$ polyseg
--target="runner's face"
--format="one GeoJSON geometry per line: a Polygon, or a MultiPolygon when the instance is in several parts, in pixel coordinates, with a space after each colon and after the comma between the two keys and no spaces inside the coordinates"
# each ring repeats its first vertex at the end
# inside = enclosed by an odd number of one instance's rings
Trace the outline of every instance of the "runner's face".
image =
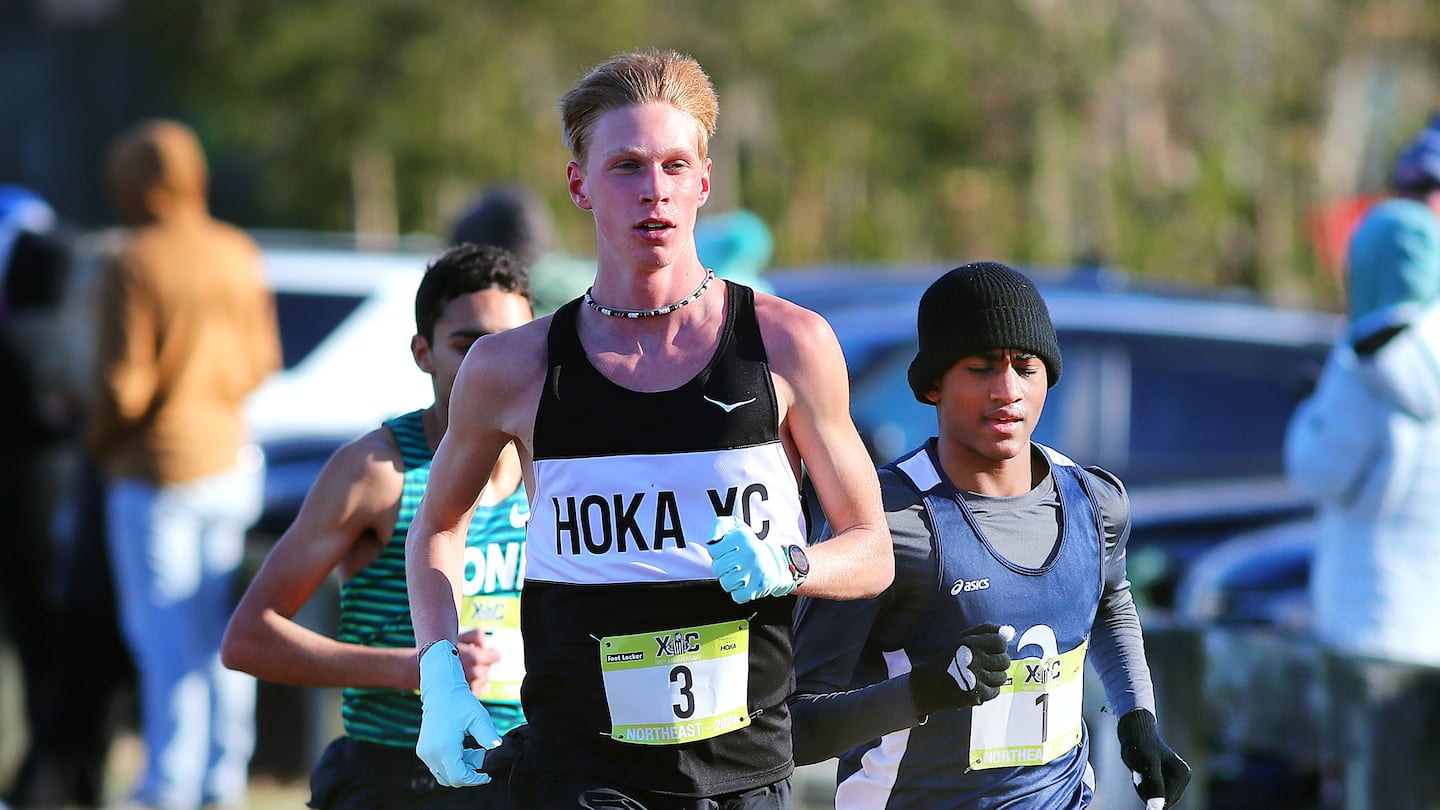
{"type": "Polygon", "coordinates": [[[1028,453],[1030,439],[1042,412],[1048,388],[1048,371],[1037,356],[1015,350],[1001,350],[962,358],[946,371],[929,397],[937,406],[941,441],[961,459],[974,464],[976,470],[982,470],[1028,453]]]}
{"type": "Polygon", "coordinates": [[[450,393],[461,363],[470,347],[481,337],[514,328],[532,319],[531,307],[523,296],[493,288],[460,296],[447,304],[435,324],[433,346],[417,336],[413,347],[418,365],[433,376],[433,385],[437,404],[447,410],[450,393]]]}
{"type": "Polygon", "coordinates": [[[608,110],[598,118],[590,136],[588,164],[583,168],[573,161],[567,169],[571,195],[577,207],[592,211],[595,220],[599,255],[624,260],[639,268],[667,267],[694,250],[693,233],[697,212],[708,198],[711,161],[700,156],[698,123],[692,117],[668,103],[656,102],[608,110]]]}

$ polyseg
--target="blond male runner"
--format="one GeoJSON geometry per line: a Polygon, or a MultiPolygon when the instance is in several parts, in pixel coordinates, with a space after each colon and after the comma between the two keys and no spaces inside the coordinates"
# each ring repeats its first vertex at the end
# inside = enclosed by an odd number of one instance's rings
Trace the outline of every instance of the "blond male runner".
{"type": "Polygon", "coordinates": [[[710,160],[705,156],[719,105],[709,79],[694,60],[674,52],[620,54],[591,70],[561,101],[571,199],[595,218],[598,272],[590,292],[549,316],[476,345],[460,371],[452,401],[450,427],[435,456],[429,490],[408,535],[407,574],[420,660],[423,719],[417,751],[443,784],[480,784],[480,752],[462,748],[466,732],[486,748],[497,741],[488,717],[466,688],[454,647],[462,526],[493,461],[512,441],[519,449],[532,502],[522,616],[527,672],[521,699],[531,727],[530,742],[512,773],[511,802],[516,807],[788,808],[792,762],[787,696],[791,688],[791,593],[832,599],[874,596],[891,582],[893,564],[876,475],[848,413],[846,371],[839,345],[824,319],[790,303],[714,277],[697,258],[692,228],[710,190],[710,160]],[[833,539],[806,552],[800,485],[802,462],[834,531],[833,539]]]}

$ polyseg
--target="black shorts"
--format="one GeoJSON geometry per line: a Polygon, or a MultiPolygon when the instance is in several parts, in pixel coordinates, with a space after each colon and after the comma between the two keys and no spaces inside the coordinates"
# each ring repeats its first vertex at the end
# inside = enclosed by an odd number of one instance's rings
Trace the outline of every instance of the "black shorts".
{"type": "Polygon", "coordinates": [[[787,778],[767,786],[708,798],[689,798],[659,795],[639,789],[610,784],[596,778],[576,774],[545,772],[514,773],[510,787],[510,801],[515,808],[530,808],[594,810],[789,810],[791,803],[791,779],[787,778]]]}
{"type": "Polygon", "coordinates": [[[310,775],[311,796],[308,806],[317,810],[404,810],[411,807],[420,810],[503,810],[508,808],[506,783],[499,780],[477,787],[452,788],[439,785],[412,748],[399,748],[354,740],[342,735],[327,747],[310,775]]]}

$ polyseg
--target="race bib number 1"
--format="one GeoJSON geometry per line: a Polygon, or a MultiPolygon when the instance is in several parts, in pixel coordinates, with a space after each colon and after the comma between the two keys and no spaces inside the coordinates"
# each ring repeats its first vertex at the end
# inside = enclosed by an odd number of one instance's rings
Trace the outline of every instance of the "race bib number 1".
{"type": "Polygon", "coordinates": [[[748,621],[731,621],[711,625],[601,638],[600,661],[612,725],[611,735],[616,741],[647,745],[674,745],[716,737],[749,725],[750,719],[747,707],[748,675],[748,621]]]}
{"type": "Polygon", "coordinates": [[[978,770],[1003,767],[1038,765],[1050,762],[1079,744],[1082,732],[1083,668],[1087,646],[1083,643],[1074,650],[1046,658],[1030,658],[1013,661],[1009,670],[1009,678],[997,697],[972,709],[969,767],[978,770]]]}

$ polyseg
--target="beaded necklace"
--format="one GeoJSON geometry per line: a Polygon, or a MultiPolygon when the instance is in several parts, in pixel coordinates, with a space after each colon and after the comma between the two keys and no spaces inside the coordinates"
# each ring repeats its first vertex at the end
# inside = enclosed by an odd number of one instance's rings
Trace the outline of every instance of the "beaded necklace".
{"type": "Polygon", "coordinates": [[[591,295],[593,287],[586,290],[583,297],[584,302],[595,311],[607,316],[634,319],[666,315],[682,308],[693,302],[703,295],[714,277],[714,271],[707,268],[705,278],[693,292],[679,301],[653,309],[638,310],[608,307],[595,301],[591,295]]]}

